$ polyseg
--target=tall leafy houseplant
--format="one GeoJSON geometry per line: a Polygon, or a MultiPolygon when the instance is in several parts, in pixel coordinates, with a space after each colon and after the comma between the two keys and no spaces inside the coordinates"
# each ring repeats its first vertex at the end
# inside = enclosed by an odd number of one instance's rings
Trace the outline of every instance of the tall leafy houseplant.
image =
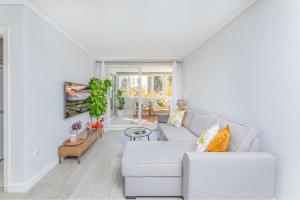
{"type": "Polygon", "coordinates": [[[99,117],[106,113],[108,101],[107,103],[107,96],[106,96],[109,89],[112,86],[111,81],[107,80],[101,80],[97,78],[93,77],[95,78],[91,78],[89,82],[89,86],[91,95],[90,96],[90,100],[89,109],[90,109],[89,113],[91,117],[91,121],[94,116],[98,121],[99,117]]]}
{"type": "Polygon", "coordinates": [[[117,112],[119,117],[122,117],[124,114],[124,108],[125,100],[122,90],[118,90],[116,96],[116,97],[118,101],[118,107],[117,112]]]}

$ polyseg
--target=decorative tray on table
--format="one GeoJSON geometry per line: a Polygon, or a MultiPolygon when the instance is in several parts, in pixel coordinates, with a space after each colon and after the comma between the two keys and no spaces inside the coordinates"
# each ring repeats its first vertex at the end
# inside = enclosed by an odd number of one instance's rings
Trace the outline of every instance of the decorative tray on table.
{"type": "Polygon", "coordinates": [[[146,130],[137,130],[139,131],[135,131],[134,134],[138,135],[146,133],[146,130]]]}
{"type": "Polygon", "coordinates": [[[70,142],[70,140],[66,140],[63,144],[66,146],[73,146],[82,144],[85,140],[84,138],[79,138],[78,141],[74,142],[70,142]]]}

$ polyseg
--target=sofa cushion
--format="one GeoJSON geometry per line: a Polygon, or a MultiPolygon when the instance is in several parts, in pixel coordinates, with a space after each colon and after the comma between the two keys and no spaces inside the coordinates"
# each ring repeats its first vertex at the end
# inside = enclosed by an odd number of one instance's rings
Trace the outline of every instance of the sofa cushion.
{"type": "Polygon", "coordinates": [[[212,120],[212,116],[208,114],[197,112],[196,112],[193,117],[190,124],[189,129],[197,136],[198,136],[208,128],[209,128],[210,125],[212,120]]]}
{"type": "Polygon", "coordinates": [[[181,143],[165,141],[138,141],[136,142],[128,142],[123,153],[122,164],[122,176],[164,176],[166,177],[171,176],[182,176],[182,161],[184,152],[191,152],[194,148],[194,143],[181,143]]]}
{"type": "Polygon", "coordinates": [[[257,136],[257,132],[256,129],[248,125],[238,122],[225,119],[220,117],[217,117],[212,120],[212,124],[217,123],[219,123],[221,128],[223,128],[227,126],[228,125],[230,129],[230,141],[228,151],[233,152],[247,152],[251,150],[251,147],[254,140],[257,136]]]}
{"type": "Polygon", "coordinates": [[[226,127],[219,131],[213,139],[208,146],[206,151],[209,152],[226,152],[228,148],[230,141],[230,130],[228,126],[226,126],[226,127]]]}
{"type": "Polygon", "coordinates": [[[158,125],[159,127],[158,129],[163,136],[165,136],[161,138],[164,138],[169,141],[178,142],[196,142],[197,138],[195,135],[190,132],[187,128],[183,127],[175,127],[171,125],[163,123],[162,123],[158,125]]]}
{"type": "Polygon", "coordinates": [[[259,152],[260,148],[260,141],[259,137],[256,137],[253,142],[250,149],[250,152],[259,152]]]}
{"type": "Polygon", "coordinates": [[[187,128],[189,128],[194,115],[194,111],[190,109],[186,109],[186,112],[185,117],[183,122],[183,126],[187,128]]]}
{"type": "Polygon", "coordinates": [[[212,141],[219,131],[220,130],[219,125],[217,122],[216,124],[215,124],[211,126],[202,133],[199,137],[196,143],[196,152],[205,152],[207,150],[208,146],[210,143],[212,141]]]}
{"type": "Polygon", "coordinates": [[[184,118],[185,116],[186,111],[184,110],[172,110],[170,113],[168,120],[168,122],[167,123],[176,127],[182,127],[184,118]]]}

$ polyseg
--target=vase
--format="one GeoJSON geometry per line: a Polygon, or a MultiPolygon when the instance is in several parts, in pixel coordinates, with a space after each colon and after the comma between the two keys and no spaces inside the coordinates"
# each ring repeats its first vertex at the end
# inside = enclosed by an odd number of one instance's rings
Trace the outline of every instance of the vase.
{"type": "Polygon", "coordinates": [[[76,130],[74,131],[74,135],[76,135],[76,141],[79,141],[79,132],[80,131],[76,130]]]}
{"type": "Polygon", "coordinates": [[[77,141],[77,135],[73,134],[69,136],[69,139],[70,143],[76,143],[77,141]]]}

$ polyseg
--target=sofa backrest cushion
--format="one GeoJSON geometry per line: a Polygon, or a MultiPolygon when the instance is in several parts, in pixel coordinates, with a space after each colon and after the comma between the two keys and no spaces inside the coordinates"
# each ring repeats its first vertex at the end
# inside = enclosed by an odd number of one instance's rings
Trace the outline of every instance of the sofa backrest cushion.
{"type": "Polygon", "coordinates": [[[225,127],[228,125],[230,129],[230,136],[231,134],[230,142],[228,150],[230,152],[246,152],[251,151],[251,148],[252,144],[257,136],[257,132],[255,128],[251,126],[238,122],[237,122],[219,117],[215,117],[212,121],[211,125],[212,124],[219,123],[220,127],[221,128],[225,127]]]}
{"type": "Polygon", "coordinates": [[[250,152],[259,152],[260,150],[260,141],[259,137],[256,137],[253,142],[251,146],[250,152]]]}
{"type": "Polygon", "coordinates": [[[211,115],[199,112],[194,112],[194,114],[189,127],[190,131],[193,133],[197,136],[198,136],[206,130],[210,125],[212,120],[212,116],[211,115]]]}
{"type": "Polygon", "coordinates": [[[192,120],[194,116],[194,111],[190,109],[186,109],[186,112],[185,117],[183,122],[183,126],[187,128],[190,128],[190,125],[192,120]]]}

